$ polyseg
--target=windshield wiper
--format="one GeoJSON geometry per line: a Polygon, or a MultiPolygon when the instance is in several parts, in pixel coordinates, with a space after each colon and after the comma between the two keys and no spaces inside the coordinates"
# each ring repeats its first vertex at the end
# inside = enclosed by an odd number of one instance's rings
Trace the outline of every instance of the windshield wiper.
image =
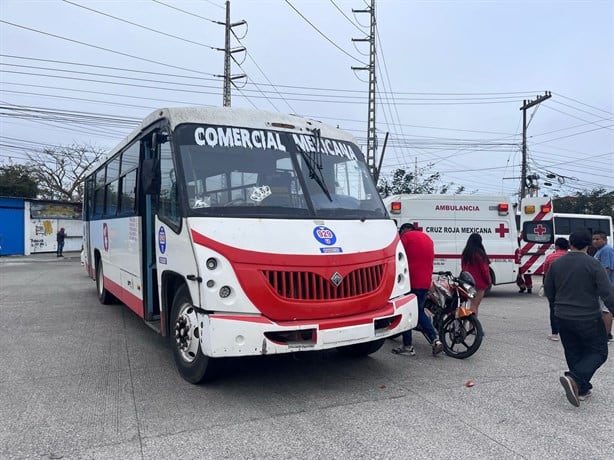
{"type": "Polygon", "coordinates": [[[316,148],[313,154],[305,152],[301,152],[302,155],[309,170],[309,177],[315,181],[320,187],[330,202],[334,202],[332,198],[322,175],[322,154],[320,150],[320,129],[312,129],[316,148]]]}

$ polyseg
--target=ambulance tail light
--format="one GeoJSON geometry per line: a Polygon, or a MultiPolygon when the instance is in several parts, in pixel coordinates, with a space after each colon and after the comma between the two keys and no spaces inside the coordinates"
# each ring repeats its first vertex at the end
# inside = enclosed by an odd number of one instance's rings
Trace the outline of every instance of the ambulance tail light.
{"type": "Polygon", "coordinates": [[[393,214],[400,214],[401,212],[402,205],[401,202],[391,202],[390,207],[390,213],[393,214]]]}
{"type": "Polygon", "coordinates": [[[527,214],[534,214],[536,210],[534,205],[525,205],[524,208],[524,213],[527,214]]]}
{"type": "Polygon", "coordinates": [[[498,214],[501,216],[505,216],[509,214],[509,204],[505,203],[500,203],[498,206],[498,214]]]}
{"type": "Polygon", "coordinates": [[[552,207],[551,204],[546,204],[548,205],[542,205],[541,208],[541,213],[550,213],[552,211],[552,207]]]}

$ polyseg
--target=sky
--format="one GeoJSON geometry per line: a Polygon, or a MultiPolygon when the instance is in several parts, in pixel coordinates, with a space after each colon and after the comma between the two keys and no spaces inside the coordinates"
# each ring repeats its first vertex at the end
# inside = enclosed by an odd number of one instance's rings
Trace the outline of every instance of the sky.
{"type": "MultiPolygon", "coordinates": [[[[465,187],[466,193],[517,195],[520,187],[522,152],[522,105],[548,93],[551,97],[527,110],[527,173],[539,175],[540,195],[566,195],[597,188],[614,191],[614,0],[545,1],[533,0],[432,1],[378,0],[376,4],[376,125],[379,159],[388,133],[382,164],[383,176],[398,168],[429,174],[439,171],[442,183],[465,187]]],[[[26,152],[76,144],[111,150],[148,114],[159,107],[195,105],[222,106],[222,87],[225,7],[221,0],[0,0],[0,164],[24,162],[26,152]]],[[[232,75],[246,74],[232,90],[232,106],[271,110],[311,117],[352,132],[366,153],[368,106],[368,71],[352,69],[369,63],[369,43],[359,40],[369,36],[369,14],[352,12],[369,8],[371,0],[231,0],[231,23],[248,22],[233,27],[232,48],[246,47],[246,51],[233,53],[232,75]]]]}

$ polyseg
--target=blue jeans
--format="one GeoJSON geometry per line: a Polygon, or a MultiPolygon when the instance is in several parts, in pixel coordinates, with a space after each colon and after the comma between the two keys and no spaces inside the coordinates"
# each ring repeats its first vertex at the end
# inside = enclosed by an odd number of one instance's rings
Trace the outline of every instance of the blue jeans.
{"type": "MultiPolygon", "coordinates": [[[[426,313],[424,307],[429,289],[413,289],[410,291],[416,295],[418,303],[418,324],[427,337],[427,338],[431,344],[437,337],[437,333],[434,328],[430,318],[426,313]]],[[[412,330],[409,330],[402,333],[403,341],[404,346],[412,346],[412,330]]]]}
{"type": "Polygon", "coordinates": [[[586,394],[592,387],[590,380],[599,367],[607,360],[608,352],[608,341],[604,323],[601,317],[589,320],[574,320],[558,318],[559,332],[569,370],[566,374],[572,377],[578,385],[579,394],[586,394]]]}
{"type": "Polygon", "coordinates": [[[57,242],[57,255],[62,255],[63,253],[64,241],[60,241],[62,242],[57,242]]]}

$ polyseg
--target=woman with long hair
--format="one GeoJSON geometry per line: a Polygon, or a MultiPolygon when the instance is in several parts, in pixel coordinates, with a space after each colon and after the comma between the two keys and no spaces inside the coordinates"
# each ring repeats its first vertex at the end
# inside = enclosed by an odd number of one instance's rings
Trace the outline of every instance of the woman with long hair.
{"type": "Polygon", "coordinates": [[[461,269],[470,273],[475,280],[477,293],[474,299],[471,300],[470,308],[477,316],[479,306],[484,296],[485,291],[492,284],[489,267],[489,260],[482,242],[482,238],[480,234],[474,233],[469,236],[461,257],[461,269]]]}

